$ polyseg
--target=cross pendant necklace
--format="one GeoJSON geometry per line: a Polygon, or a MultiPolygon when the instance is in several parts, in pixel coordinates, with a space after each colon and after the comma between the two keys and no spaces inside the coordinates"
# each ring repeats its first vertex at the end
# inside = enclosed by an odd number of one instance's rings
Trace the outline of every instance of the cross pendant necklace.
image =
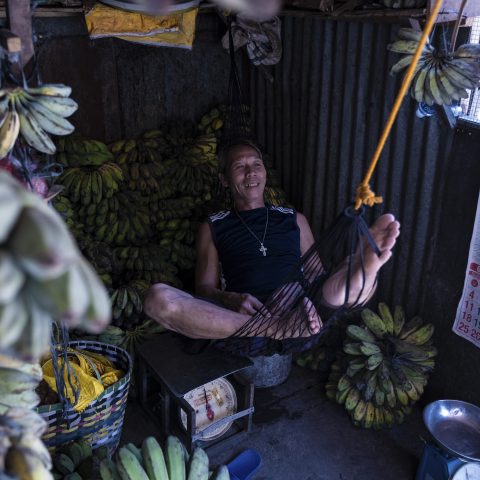
{"type": "Polygon", "coordinates": [[[267,205],[266,208],[266,222],[262,240],[260,240],[256,234],[255,234],[241,217],[235,207],[234,210],[237,216],[246,229],[247,229],[252,236],[256,238],[256,239],[260,244],[260,246],[259,251],[263,254],[264,258],[267,254],[267,250],[268,250],[264,245],[264,243],[268,226],[269,218],[269,210],[267,205]]]}

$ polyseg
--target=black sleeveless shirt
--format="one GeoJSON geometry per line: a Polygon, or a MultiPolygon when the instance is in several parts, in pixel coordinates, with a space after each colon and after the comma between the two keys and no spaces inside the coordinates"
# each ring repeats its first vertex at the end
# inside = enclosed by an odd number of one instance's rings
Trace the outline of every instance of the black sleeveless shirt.
{"type": "Polygon", "coordinates": [[[264,302],[272,292],[280,286],[298,264],[301,257],[300,246],[300,231],[297,224],[296,211],[291,208],[268,206],[251,210],[236,212],[232,210],[219,212],[209,216],[208,220],[211,228],[214,243],[217,249],[224,279],[226,283],[226,290],[241,293],[249,293],[264,302]],[[260,250],[260,243],[264,234],[268,210],[268,224],[265,236],[264,245],[267,250],[265,257],[260,250]],[[245,223],[258,239],[247,229],[245,223]],[[243,219],[244,223],[239,219],[238,215],[243,219]]]}

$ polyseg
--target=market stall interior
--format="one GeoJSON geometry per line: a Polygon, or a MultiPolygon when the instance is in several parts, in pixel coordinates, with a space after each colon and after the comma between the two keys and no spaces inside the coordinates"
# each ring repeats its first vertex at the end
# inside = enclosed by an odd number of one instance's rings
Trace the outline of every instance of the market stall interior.
{"type": "Polygon", "coordinates": [[[455,480],[480,478],[480,439],[477,372],[479,336],[480,214],[478,195],[480,136],[480,6],[474,0],[350,0],[237,2],[157,1],[6,0],[0,3],[1,40],[0,145],[0,473],[8,478],[237,479],[377,479],[455,480]],[[192,296],[202,263],[202,225],[210,217],[216,257],[214,288],[201,289],[212,301],[172,324],[178,308],[204,301],[192,296]],[[232,189],[231,156],[241,144],[266,173],[250,173],[247,187],[232,189]],[[289,214],[299,237],[299,257],[281,257],[292,273],[272,275],[277,246],[291,238],[289,214]],[[263,290],[232,293],[236,270],[250,278],[278,277],[263,290]],[[401,236],[392,220],[385,238],[374,225],[390,211],[402,225],[401,236]],[[152,294],[158,292],[178,295],[170,309],[152,294]],[[226,240],[233,245],[219,270],[218,261],[226,240]],[[258,256],[236,256],[241,241],[258,256]],[[205,318],[229,332],[221,337],[205,318]],[[250,192],[261,186],[260,201],[250,192]]]}

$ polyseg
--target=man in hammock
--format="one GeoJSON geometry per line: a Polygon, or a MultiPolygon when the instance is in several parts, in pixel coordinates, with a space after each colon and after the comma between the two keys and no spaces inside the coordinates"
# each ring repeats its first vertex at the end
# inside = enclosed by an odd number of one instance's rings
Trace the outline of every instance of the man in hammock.
{"type": "MultiPolygon", "coordinates": [[[[321,318],[311,300],[305,298],[281,318],[284,325],[280,332],[275,326],[275,322],[267,322],[268,328],[260,329],[254,333],[248,329],[241,333],[242,328],[253,318],[275,317],[277,308],[272,309],[271,305],[282,305],[282,297],[287,288],[281,284],[314,243],[313,234],[305,217],[292,209],[265,205],[263,196],[267,176],[260,149],[248,140],[223,149],[220,160],[220,182],[231,191],[234,208],[210,216],[207,222],[200,225],[197,241],[196,294],[209,300],[205,301],[178,289],[162,284],[153,285],[146,296],[145,310],[148,315],[167,328],[191,338],[204,339],[223,339],[233,335],[278,338],[306,337],[319,333],[322,326],[321,318]],[[299,318],[307,328],[298,329],[299,318]],[[220,288],[222,277],[226,281],[225,289],[220,288]],[[264,302],[268,297],[270,300],[266,309],[264,302]]],[[[375,288],[377,273],[388,260],[399,233],[399,224],[391,214],[380,216],[369,230],[381,254],[379,256],[366,244],[363,260],[363,274],[359,262],[353,264],[353,274],[348,288],[349,296],[348,302],[361,304],[370,298],[375,288]]],[[[322,302],[330,308],[338,308],[345,303],[346,282],[345,267],[330,275],[322,286],[322,302]]]]}

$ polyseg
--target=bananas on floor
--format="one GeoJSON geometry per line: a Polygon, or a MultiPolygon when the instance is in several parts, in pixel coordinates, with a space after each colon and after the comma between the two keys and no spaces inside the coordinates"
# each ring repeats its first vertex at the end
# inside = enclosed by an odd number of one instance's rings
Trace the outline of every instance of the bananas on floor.
{"type": "MultiPolygon", "coordinates": [[[[56,449],[52,459],[53,467],[52,473],[55,480],[79,480],[96,478],[94,470],[95,468],[94,455],[90,444],[86,441],[82,440],[78,440],[61,446],[61,448],[56,449]]],[[[108,454],[106,447],[102,447],[95,451],[95,457],[99,460],[105,458],[108,454]]]]}
{"type": "Polygon", "coordinates": [[[70,98],[71,88],[60,84],[46,84],[35,88],[28,88],[16,87],[11,89],[7,88],[0,90],[0,158],[6,156],[13,147],[20,133],[28,145],[40,152],[54,154],[56,150],[55,145],[49,136],[51,134],[60,136],[71,134],[75,128],[66,118],[73,114],[79,106],[70,98]]]}
{"type": "Polygon", "coordinates": [[[164,450],[154,437],[148,437],[142,442],[141,449],[130,443],[120,448],[114,459],[104,459],[100,465],[101,480],[113,480],[119,478],[126,480],[206,480],[210,478],[214,480],[230,480],[228,469],[224,466],[220,466],[216,472],[209,472],[209,459],[207,453],[202,448],[196,448],[190,457],[183,445],[177,437],[168,436],[164,450]]]}
{"type": "Polygon", "coordinates": [[[378,307],[379,314],[367,309],[361,311],[362,326],[351,324],[346,329],[346,338],[343,348],[344,355],[332,365],[329,379],[326,386],[327,397],[344,405],[356,426],[378,429],[392,427],[394,423],[401,423],[411,411],[411,407],[421,396],[427,383],[429,374],[434,369],[434,358],[438,353],[431,340],[434,330],[433,324],[424,324],[418,316],[406,323],[403,309],[397,306],[392,314],[387,305],[380,303],[378,307]]]}
{"type": "MultiPolygon", "coordinates": [[[[431,44],[427,43],[421,56],[413,78],[410,90],[411,96],[418,102],[423,102],[429,105],[450,105],[454,102],[468,97],[468,91],[480,87],[480,44],[466,44],[459,46],[452,54],[434,48],[431,44]]],[[[401,28],[398,32],[398,40],[388,45],[389,50],[404,55],[391,69],[392,74],[400,72],[409,66],[422,33],[409,28],[401,28]]]]}

